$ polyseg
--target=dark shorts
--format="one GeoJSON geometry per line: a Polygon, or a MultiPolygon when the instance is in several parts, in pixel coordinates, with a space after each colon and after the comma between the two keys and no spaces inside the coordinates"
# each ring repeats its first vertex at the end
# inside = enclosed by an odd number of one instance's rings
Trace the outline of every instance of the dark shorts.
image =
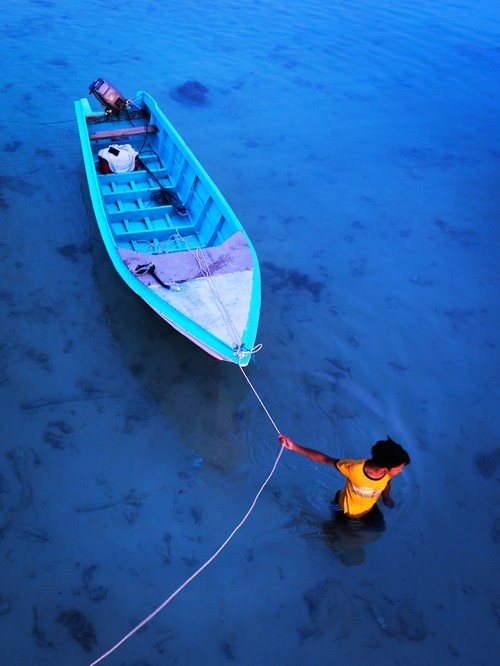
{"type": "Polygon", "coordinates": [[[342,511],[338,502],[340,491],[338,491],[335,496],[330,505],[333,521],[338,524],[348,526],[352,530],[360,529],[372,531],[383,531],[385,528],[385,521],[383,513],[375,503],[374,507],[367,513],[359,518],[350,517],[342,511]]]}

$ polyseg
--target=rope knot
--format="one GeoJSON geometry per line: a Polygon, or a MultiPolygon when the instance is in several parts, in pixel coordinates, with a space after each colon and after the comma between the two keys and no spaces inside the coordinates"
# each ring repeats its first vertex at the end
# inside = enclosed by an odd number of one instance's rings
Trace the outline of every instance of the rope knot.
{"type": "Polygon", "coordinates": [[[240,361],[249,356],[253,355],[261,350],[263,345],[260,343],[256,345],[251,349],[246,349],[245,345],[243,344],[239,346],[234,346],[234,354],[240,361]]]}

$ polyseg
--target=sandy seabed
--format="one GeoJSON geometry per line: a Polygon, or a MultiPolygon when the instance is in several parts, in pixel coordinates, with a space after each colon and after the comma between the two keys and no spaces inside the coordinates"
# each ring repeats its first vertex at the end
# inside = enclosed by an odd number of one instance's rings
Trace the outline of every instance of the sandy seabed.
{"type": "Polygon", "coordinates": [[[498,422],[500,99],[500,8],[489,0],[430,3],[292,1],[112,4],[97,0],[65,6],[49,0],[20,0],[2,7],[2,91],[0,203],[2,214],[0,396],[2,412],[0,470],[0,661],[7,666],[89,665],[153,611],[218,549],[247,511],[279,454],[276,432],[236,366],[217,363],[166,326],[121,283],[106,256],[89,203],[72,104],[99,75],[110,80],[128,96],[143,88],[152,93],[232,205],[255,245],[262,266],[263,298],[259,340],[264,345],[247,372],[278,428],[300,442],[340,457],[366,457],[373,442],[389,434],[409,450],[413,463],[394,483],[395,510],[385,511],[386,529],[377,539],[328,533],[328,503],[343,480],[334,472],[286,450],[251,515],[218,558],[150,622],[102,662],[113,666],[312,664],[490,665],[496,663],[499,625],[500,449],[498,422]]]}

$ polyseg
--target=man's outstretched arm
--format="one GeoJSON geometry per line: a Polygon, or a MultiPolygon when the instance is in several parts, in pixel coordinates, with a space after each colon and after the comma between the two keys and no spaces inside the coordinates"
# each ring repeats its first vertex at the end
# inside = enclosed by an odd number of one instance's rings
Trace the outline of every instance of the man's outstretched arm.
{"type": "Polygon", "coordinates": [[[281,445],[290,450],[295,451],[305,456],[318,463],[331,465],[336,467],[337,463],[339,459],[331,457],[324,453],[310,448],[304,447],[294,442],[288,437],[280,433],[279,438],[281,445]]]}

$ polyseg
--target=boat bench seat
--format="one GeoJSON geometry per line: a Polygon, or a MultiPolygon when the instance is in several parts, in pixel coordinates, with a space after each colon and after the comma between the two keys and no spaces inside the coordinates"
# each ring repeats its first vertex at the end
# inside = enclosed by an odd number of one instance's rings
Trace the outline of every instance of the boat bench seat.
{"type": "Polygon", "coordinates": [[[107,213],[111,222],[122,219],[133,220],[142,220],[146,218],[157,219],[165,219],[165,215],[169,216],[175,213],[175,209],[171,205],[152,207],[147,207],[139,203],[136,208],[125,209],[122,205],[122,201],[117,201],[107,208],[107,213]]]}
{"type": "Polygon", "coordinates": [[[119,243],[128,242],[133,243],[139,241],[165,241],[172,237],[173,233],[182,236],[187,236],[193,234],[193,229],[192,225],[180,225],[172,224],[167,215],[165,220],[166,226],[163,228],[154,226],[150,220],[143,220],[143,228],[131,228],[131,219],[123,219],[120,224],[113,224],[113,235],[116,242],[119,243]]]}
{"type": "MultiPolygon", "coordinates": [[[[99,164],[95,161],[95,166],[102,193],[107,194],[111,192],[128,190],[132,191],[143,190],[157,191],[159,187],[149,175],[147,171],[140,168],[134,171],[108,174],[102,174],[99,169],[99,164]]],[[[167,169],[163,169],[150,170],[157,179],[161,181],[163,185],[169,189],[175,190],[175,183],[173,182],[167,169]]]]}
{"type": "Polygon", "coordinates": [[[145,125],[143,126],[133,127],[99,131],[89,135],[89,140],[96,140],[118,138],[123,138],[140,134],[158,133],[158,127],[154,125],[145,125]]]}

